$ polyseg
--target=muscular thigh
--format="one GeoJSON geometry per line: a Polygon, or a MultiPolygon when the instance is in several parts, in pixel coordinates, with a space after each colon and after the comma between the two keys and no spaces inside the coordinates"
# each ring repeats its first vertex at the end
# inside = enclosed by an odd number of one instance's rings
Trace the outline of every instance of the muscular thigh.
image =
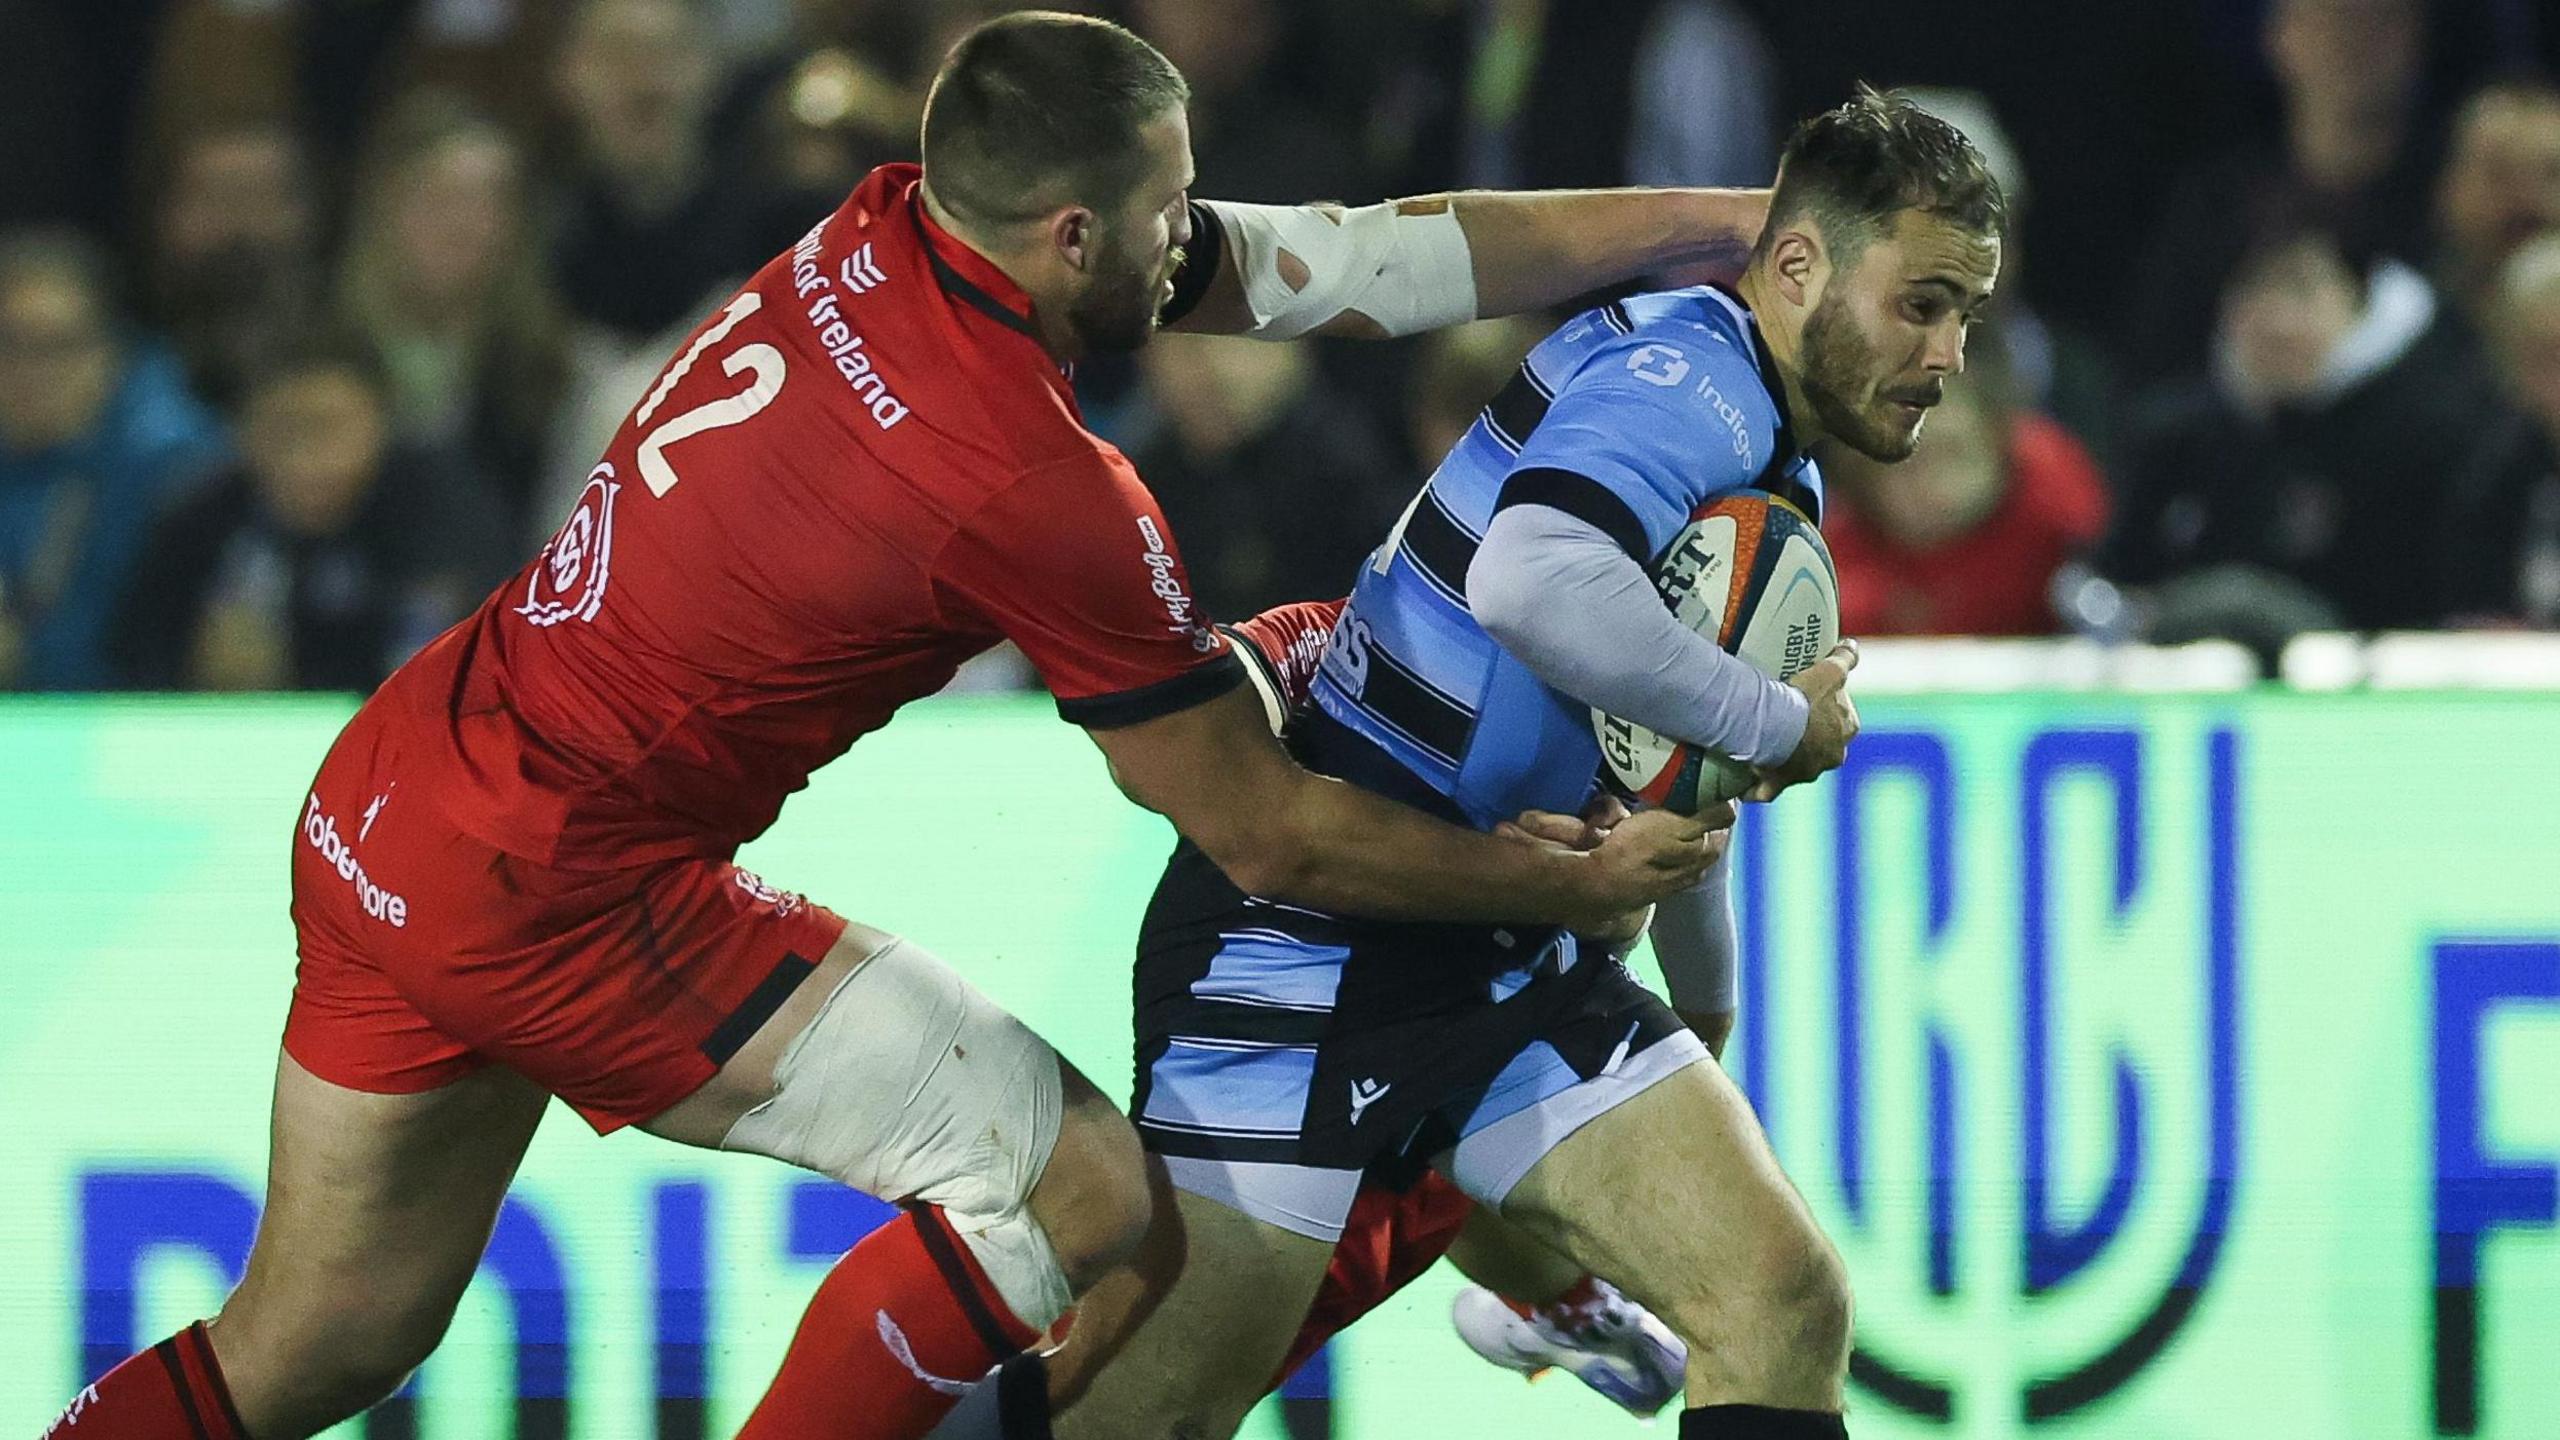
{"type": "Polygon", "coordinates": [[[1171,1192],[1158,1167],[1156,1223],[1137,1262],[1105,1280],[1081,1300],[1068,1344],[1052,1360],[1054,1393],[1068,1400],[1053,1423],[1058,1440],[1214,1440],[1232,1434],[1269,1386],[1323,1279],[1334,1246],[1249,1217],[1216,1201],[1171,1192]]]}
{"type": "Polygon", "coordinates": [[[1781,1170],[1746,1100],[1720,1067],[1704,1060],[1684,1066],[1572,1132],[1527,1170],[1502,1200],[1501,1215],[1662,1313],[1687,1310],[1701,1285],[1710,1289],[1747,1276],[1766,1255],[1824,1243],[1805,1203],[1781,1170]]]}
{"type": "Polygon", "coordinates": [[[267,1202],[245,1279],[220,1318],[216,1338],[238,1389],[268,1393],[251,1371],[263,1366],[291,1371],[317,1351],[377,1346],[396,1352],[433,1342],[473,1274],[493,1228],[498,1208],[547,1101],[540,1089],[504,1069],[486,1069],[433,1091],[400,1095],[369,1094],[326,1083],[285,1056],[276,1085],[267,1202]]]}
{"type": "MultiPolygon", "coordinates": [[[[705,1086],[646,1125],[652,1133],[686,1143],[754,1151],[809,1168],[883,1197],[919,1199],[963,1213],[992,1213],[1016,1208],[1038,1182],[1059,1132],[1068,1086],[1061,1061],[1045,1042],[928,951],[882,931],[850,924],[813,973],[705,1086]]],[[[1109,1108],[1087,1081],[1074,1076],[1076,1099],[1109,1108]]]]}

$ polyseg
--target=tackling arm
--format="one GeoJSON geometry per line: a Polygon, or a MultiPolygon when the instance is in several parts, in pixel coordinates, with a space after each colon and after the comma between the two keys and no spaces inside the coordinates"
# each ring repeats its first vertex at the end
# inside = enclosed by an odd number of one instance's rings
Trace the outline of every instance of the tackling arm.
{"type": "Polygon", "coordinates": [[[1626,913],[1696,883],[1711,858],[1704,824],[1671,816],[1646,816],[1619,826],[1599,848],[1582,852],[1461,829],[1368,791],[1297,767],[1272,736],[1258,698],[1237,690],[1188,709],[1123,727],[1089,729],[1122,791],[1138,804],[1164,815],[1246,892],[1376,919],[1559,923],[1581,930],[1603,930],[1626,913]]]}
{"type": "Polygon", "coordinates": [[[1459,192],[1349,207],[1326,204],[1276,206],[1207,200],[1193,203],[1191,253],[1210,268],[1205,281],[1178,284],[1168,328],[1281,340],[1311,333],[1377,339],[1556,305],[1583,294],[1670,267],[1701,264],[1739,271],[1766,218],[1768,192],[1755,190],[1632,190],[1459,192]]]}
{"type": "MultiPolygon", "coordinates": [[[[1649,916],[1654,952],[1676,1013],[1720,1058],[1737,1010],[1737,927],[1728,886],[1730,830],[1708,836],[1708,849],[1716,856],[1698,885],[1659,901],[1649,916]]],[[[1227,630],[1248,670],[1274,734],[1283,732],[1288,717],[1306,703],[1317,660],[1346,602],[1335,600],[1279,606],[1227,630]]],[[[1626,818],[1624,809],[1612,805],[1609,813],[1587,812],[1581,821],[1602,831],[1626,818]]],[[[1544,837],[1568,845],[1592,844],[1593,830],[1571,835],[1560,828],[1544,837]]],[[[1521,823],[1564,822],[1565,816],[1527,817],[1521,823]]],[[[1643,937],[1640,932],[1627,937],[1627,950],[1643,937]]]]}

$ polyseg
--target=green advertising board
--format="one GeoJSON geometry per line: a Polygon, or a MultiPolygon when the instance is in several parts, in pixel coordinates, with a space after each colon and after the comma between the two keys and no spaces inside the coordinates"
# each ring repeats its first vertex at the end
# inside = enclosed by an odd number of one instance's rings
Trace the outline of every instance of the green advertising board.
{"type": "MultiPolygon", "coordinates": [[[[1744,934],[1744,1021],[1729,1054],[1793,1175],[1846,1254],[1860,1298],[1853,1434],[1870,1437],[2560,1437],[2560,696],[2260,694],[2130,699],[2030,696],[1873,701],[1852,767],[1749,817],[1736,857],[1744,934]]],[[[293,970],[285,868],[304,785],[345,711],[337,702],[15,702],[0,709],[0,1435],[37,1433],[90,1371],[212,1309],[239,1262],[257,1211],[266,1094],[293,970]]],[[[400,1403],[427,1440],[514,1434],[673,1440],[725,1435],[746,1413],[824,1266],[879,1213],[869,1201],[763,1161],[690,1152],[631,1133],[600,1141],[555,1106],[448,1343],[400,1403]]],[[[933,947],[1114,1091],[1126,1088],[1129,941],[1169,833],[1115,796],[1089,743],[1028,698],[920,706],[824,775],[743,859],[773,881],[933,947]]],[[[1455,1278],[1444,1266],[1336,1344],[1288,1423],[1338,1437],[1621,1435],[1631,1422],[1566,1379],[1528,1387],[1468,1355],[1445,1321],[1455,1278]]],[[[1247,1433],[1287,1434],[1270,1406],[1247,1433]]]]}

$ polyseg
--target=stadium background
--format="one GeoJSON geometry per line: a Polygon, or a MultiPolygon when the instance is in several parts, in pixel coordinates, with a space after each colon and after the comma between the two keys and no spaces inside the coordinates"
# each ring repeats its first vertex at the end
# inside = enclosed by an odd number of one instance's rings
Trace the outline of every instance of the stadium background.
{"type": "MultiPolygon", "coordinates": [[[[1202,192],[1276,201],[1483,185],[1762,180],[1776,134],[1859,79],[1965,89],[1936,97],[2028,183],[2002,315],[1977,341],[1979,422],[1952,406],[1897,490],[1845,478],[1838,540],[1858,630],[2066,636],[1881,647],[1860,678],[1870,725],[1850,770],[1754,818],[1743,842],[1747,1004],[1731,1062],[1851,1264],[1861,1300],[1859,1435],[2560,1435],[2560,808],[2560,674],[2544,631],[2560,618],[2560,250],[2560,102],[2542,81],[2560,25],[2525,0],[2182,0],[2136,7],[1747,0],[1136,0],[1113,9],[1172,50],[1197,86],[1202,192]],[[2415,281],[2435,319],[2360,363],[2415,281]]],[[[289,977],[283,865],[300,788],[357,690],[547,534],[597,443],[718,286],[802,230],[865,165],[900,155],[939,39],[989,6],[845,0],[0,0],[0,686],[53,693],[0,709],[0,1433],[31,1433],[98,1367],[214,1304],[254,1222],[265,1088],[289,977]],[[268,355],[370,353],[326,362],[369,397],[278,443],[268,355]]],[[[717,1436],[742,1415],[823,1266],[877,1210],[775,1167],[590,1136],[555,1114],[452,1341],[369,1434],[717,1436]]],[[[921,706],[825,776],[747,858],[772,880],[933,944],[1098,1076],[1124,1075],[1129,930],[1168,836],[1113,796],[1089,746],[1033,697],[984,693],[921,706]]],[[[1092,413],[1163,491],[1207,602],[1224,615],[1331,590],[1401,504],[1426,456],[1536,334],[1531,324],[1379,347],[1178,343],[1080,376],[1092,413]]],[[[1526,1389],[1468,1357],[1445,1326],[1445,1271],[1348,1336],[1254,1434],[1612,1435],[1628,1422],[1565,1380],[1526,1389]]],[[[1018,688],[1000,655],[969,685],[1018,688]]]]}

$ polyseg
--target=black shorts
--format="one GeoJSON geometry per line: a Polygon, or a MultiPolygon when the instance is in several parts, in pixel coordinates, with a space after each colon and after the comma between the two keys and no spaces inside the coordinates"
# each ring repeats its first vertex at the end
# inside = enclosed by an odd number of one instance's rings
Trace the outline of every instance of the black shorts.
{"type": "Polygon", "coordinates": [[[1145,918],[1137,970],[1136,1092],[1130,1109],[1146,1147],[1165,1158],[1178,1186],[1302,1234],[1333,1240],[1364,1176],[1401,1185],[1436,1163],[1478,1200],[1494,1204],[1565,1134],[1707,1052],[1665,1004],[1596,943],[1554,928],[1397,924],[1340,919],[1245,896],[1188,843],[1171,860],[1145,918]]]}

